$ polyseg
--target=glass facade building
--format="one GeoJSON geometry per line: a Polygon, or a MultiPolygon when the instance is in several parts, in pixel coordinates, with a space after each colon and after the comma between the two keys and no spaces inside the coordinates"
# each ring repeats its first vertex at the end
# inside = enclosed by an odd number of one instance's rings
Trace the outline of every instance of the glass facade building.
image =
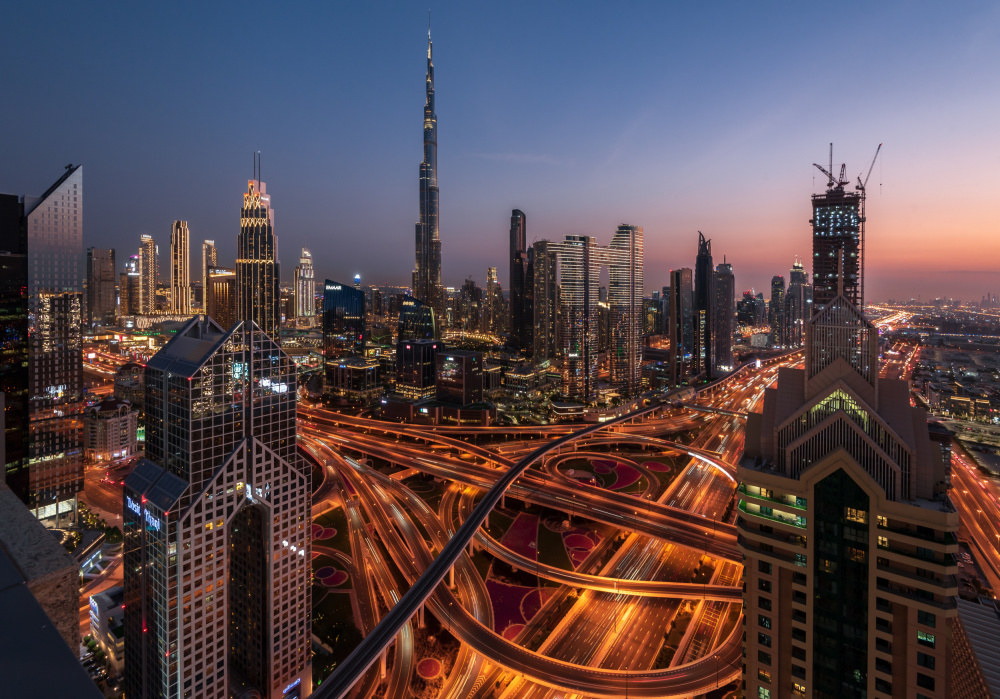
{"type": "Polygon", "coordinates": [[[732,265],[725,262],[725,257],[724,262],[717,265],[715,275],[715,312],[713,320],[714,324],[714,342],[713,349],[715,357],[715,365],[718,369],[727,371],[733,368],[734,363],[733,348],[735,329],[735,281],[732,265]]]}
{"type": "Polygon", "coordinates": [[[335,384],[334,370],[342,358],[354,356],[363,356],[365,352],[366,330],[365,296],[362,290],[327,279],[324,284],[322,323],[324,354],[324,370],[327,388],[335,384]]]}
{"type": "Polygon", "coordinates": [[[192,311],[190,271],[190,243],[188,222],[179,220],[172,223],[170,239],[170,313],[178,315],[190,315],[192,311]]]}
{"type": "Polygon", "coordinates": [[[124,574],[125,694],[136,698],[257,696],[280,699],[309,696],[311,690],[310,471],[296,451],[296,375],[294,363],[268,336],[251,323],[240,323],[226,331],[211,319],[193,318],[148,362],[145,374],[146,457],[126,479],[123,496],[124,574]]]}
{"type": "Polygon", "coordinates": [[[403,295],[400,305],[397,334],[398,339],[405,340],[412,340],[435,339],[437,335],[436,321],[437,317],[432,307],[410,296],[403,295]]]}

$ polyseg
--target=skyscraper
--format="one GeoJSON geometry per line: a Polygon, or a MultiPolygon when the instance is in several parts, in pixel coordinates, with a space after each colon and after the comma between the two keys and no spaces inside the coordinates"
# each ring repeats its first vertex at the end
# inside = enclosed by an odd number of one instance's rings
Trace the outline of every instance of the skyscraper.
{"type": "Polygon", "coordinates": [[[129,698],[251,696],[254,691],[270,699],[308,696],[311,690],[310,473],[296,451],[296,371],[290,358],[251,322],[241,322],[226,331],[210,319],[192,318],[146,365],[146,457],[126,479],[123,496],[125,635],[125,692],[129,698]]]}
{"type": "Polygon", "coordinates": [[[0,368],[0,385],[5,394],[6,483],[40,519],[76,515],[76,494],[83,488],[82,379],[82,303],[81,280],[83,204],[82,166],[71,166],[41,197],[0,195],[0,268],[3,272],[0,326],[4,333],[5,360],[0,368]]]}
{"type": "Polygon", "coordinates": [[[170,244],[170,313],[180,315],[190,315],[192,311],[191,297],[189,232],[187,221],[174,221],[171,229],[170,244]]]}
{"type": "Polygon", "coordinates": [[[559,321],[563,363],[562,391],[565,396],[591,404],[596,399],[598,346],[597,341],[598,322],[596,309],[599,296],[600,279],[595,240],[590,236],[567,235],[561,243],[552,246],[559,256],[559,283],[561,292],[559,321]]]}
{"type": "Polygon", "coordinates": [[[437,182],[437,122],[434,107],[434,79],[431,36],[428,30],[426,93],[423,124],[423,160],[420,165],[420,195],[419,220],[416,225],[416,261],[413,276],[413,296],[419,300],[430,305],[438,318],[444,317],[444,301],[441,283],[441,244],[439,234],[439,194],[437,182]]]}
{"type": "Polygon", "coordinates": [[[622,224],[617,229],[608,248],[603,249],[603,262],[609,266],[609,280],[608,295],[610,326],[609,362],[611,383],[626,395],[633,396],[638,394],[640,387],[644,302],[643,266],[644,262],[644,233],[642,227],[622,224]]]}
{"type": "MultiPolygon", "coordinates": [[[[947,499],[947,467],[929,437],[926,411],[910,405],[908,381],[878,378],[878,332],[848,295],[838,294],[817,309],[806,325],[804,369],[780,368],[776,388],[766,388],[762,412],[748,415],[745,456],[738,468],[739,546],[744,557],[745,656],[744,677],[747,696],[807,696],[819,699],[885,696],[949,698],[951,637],[955,616],[957,532],[960,518],[947,499]]],[[[817,276],[817,294],[827,294],[830,278],[824,271],[817,276]]],[[[856,278],[846,291],[856,297],[856,278]]]]}
{"type": "Polygon", "coordinates": [[[328,279],[324,285],[322,324],[324,347],[324,356],[328,371],[331,362],[343,357],[356,356],[363,356],[365,351],[366,327],[365,300],[363,291],[328,279]]]}
{"type": "Polygon", "coordinates": [[[532,247],[533,267],[533,361],[540,362],[554,359],[560,346],[559,329],[558,260],[554,245],[547,240],[534,242],[532,247]]]}
{"type": "Polygon", "coordinates": [[[397,332],[398,340],[412,340],[433,339],[437,336],[436,317],[432,307],[410,296],[403,296],[400,305],[397,332]]]}
{"type": "Polygon", "coordinates": [[[505,325],[503,295],[497,276],[497,267],[489,267],[487,271],[487,282],[483,331],[494,333],[501,333],[505,325]]]}
{"type": "Polygon", "coordinates": [[[516,349],[529,352],[533,351],[533,278],[531,263],[533,256],[526,242],[526,214],[515,208],[511,215],[509,242],[510,335],[511,343],[516,349]]]}
{"type": "Polygon", "coordinates": [[[800,261],[796,259],[790,273],[789,283],[785,295],[785,311],[784,315],[785,331],[785,344],[790,347],[796,347],[801,346],[804,338],[804,324],[811,315],[812,297],[812,287],[808,281],[808,277],[800,261]]]}
{"type": "Polygon", "coordinates": [[[208,283],[209,268],[218,266],[217,251],[214,240],[204,240],[202,246],[202,309],[207,308],[207,303],[206,298],[208,283]]]}
{"type": "Polygon", "coordinates": [[[712,337],[713,333],[714,273],[710,241],[699,231],[698,251],[694,275],[694,293],[693,297],[695,344],[693,367],[694,374],[703,373],[706,379],[710,379],[714,376],[713,367],[714,359],[712,337]]]}
{"type": "Polygon", "coordinates": [[[813,216],[810,222],[813,227],[813,278],[814,312],[840,294],[843,294],[852,304],[863,305],[861,282],[863,273],[861,255],[861,193],[844,191],[844,182],[831,180],[825,193],[812,196],[813,216]]]}
{"type": "Polygon", "coordinates": [[[96,324],[113,324],[115,320],[116,308],[115,277],[116,269],[114,249],[100,249],[91,247],[87,249],[87,325],[92,327],[96,324]]]}
{"type": "Polygon", "coordinates": [[[143,234],[140,238],[139,261],[139,273],[141,277],[139,308],[141,314],[149,315],[156,312],[156,296],[158,261],[158,247],[151,235],[143,234]]]}
{"type": "Polygon", "coordinates": [[[772,345],[785,347],[786,341],[785,332],[786,326],[784,318],[785,308],[785,288],[784,277],[775,274],[771,281],[771,289],[768,307],[768,320],[772,345]]]}
{"type": "Polygon", "coordinates": [[[238,295],[235,270],[216,267],[210,267],[208,271],[208,283],[205,289],[205,313],[223,328],[228,329],[234,326],[238,319],[238,295]]]}
{"type": "Polygon", "coordinates": [[[239,320],[252,321],[266,334],[276,342],[280,342],[279,332],[280,312],[278,241],[273,229],[274,215],[266,189],[266,183],[256,180],[249,180],[241,211],[241,231],[239,235],[236,265],[239,320]]]}
{"type": "Polygon", "coordinates": [[[293,286],[295,297],[295,314],[297,318],[314,319],[315,315],[315,279],[312,261],[312,255],[308,249],[302,248],[300,263],[295,269],[293,286]]]}
{"type": "Polygon", "coordinates": [[[126,263],[120,289],[121,299],[120,314],[133,316],[142,314],[143,284],[141,269],[141,255],[132,255],[126,263]]]}
{"type": "Polygon", "coordinates": [[[670,372],[672,385],[678,386],[692,375],[695,350],[695,336],[692,279],[692,271],[689,267],[670,271],[668,337],[670,344],[670,372]]]}
{"type": "Polygon", "coordinates": [[[724,262],[717,265],[715,275],[714,351],[715,365],[718,370],[724,367],[730,369],[734,366],[733,345],[733,340],[735,329],[735,280],[732,265],[727,263],[724,257],[724,262]]]}

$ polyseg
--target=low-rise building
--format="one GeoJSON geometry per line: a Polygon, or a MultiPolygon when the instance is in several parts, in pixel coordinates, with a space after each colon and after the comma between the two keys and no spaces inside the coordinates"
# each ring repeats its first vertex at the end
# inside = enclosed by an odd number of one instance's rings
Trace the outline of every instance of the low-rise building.
{"type": "Polygon", "coordinates": [[[114,397],[127,401],[139,412],[143,411],[144,395],[144,365],[133,362],[129,362],[119,367],[115,374],[113,393],[114,397]]]}
{"type": "Polygon", "coordinates": [[[445,349],[440,341],[422,339],[420,340],[401,340],[397,343],[396,356],[396,391],[406,398],[419,399],[430,397],[435,394],[436,370],[436,355],[445,349]]]}
{"type": "Polygon", "coordinates": [[[123,669],[124,649],[124,587],[118,586],[89,597],[91,635],[105,654],[109,667],[113,674],[120,675],[123,669]]]}
{"type": "Polygon", "coordinates": [[[132,410],[131,403],[112,396],[89,408],[84,413],[85,457],[88,461],[109,461],[131,456],[137,452],[138,412],[132,410]]]}
{"type": "Polygon", "coordinates": [[[379,381],[379,362],[377,358],[355,357],[344,357],[338,361],[327,365],[327,378],[329,383],[328,387],[331,395],[351,402],[368,403],[378,400],[385,392],[379,381]]]}
{"type": "Polygon", "coordinates": [[[449,350],[436,353],[436,394],[439,401],[462,406],[481,401],[483,397],[483,378],[484,366],[482,353],[466,350],[449,350]]]}

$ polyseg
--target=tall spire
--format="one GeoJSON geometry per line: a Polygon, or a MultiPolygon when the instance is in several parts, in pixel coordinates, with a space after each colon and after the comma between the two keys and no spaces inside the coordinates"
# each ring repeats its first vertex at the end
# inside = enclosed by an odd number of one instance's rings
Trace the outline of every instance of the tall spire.
{"type": "Polygon", "coordinates": [[[441,253],[438,224],[437,145],[437,126],[434,95],[434,71],[432,59],[432,44],[430,30],[430,15],[428,15],[428,38],[426,96],[423,119],[423,159],[420,165],[420,216],[416,226],[416,260],[413,277],[413,296],[431,306],[439,317],[443,317],[443,296],[441,286],[441,253]]]}

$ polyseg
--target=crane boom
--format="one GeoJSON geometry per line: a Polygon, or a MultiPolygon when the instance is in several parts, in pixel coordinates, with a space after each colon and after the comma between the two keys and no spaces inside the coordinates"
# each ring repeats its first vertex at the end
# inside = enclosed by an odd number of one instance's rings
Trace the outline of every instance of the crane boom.
{"type": "Polygon", "coordinates": [[[858,182],[859,180],[859,185],[858,189],[865,190],[867,182],[870,177],[872,171],[881,149],[882,144],[881,142],[878,146],[868,171],[863,182],[861,180],[859,175],[858,182]]]}

